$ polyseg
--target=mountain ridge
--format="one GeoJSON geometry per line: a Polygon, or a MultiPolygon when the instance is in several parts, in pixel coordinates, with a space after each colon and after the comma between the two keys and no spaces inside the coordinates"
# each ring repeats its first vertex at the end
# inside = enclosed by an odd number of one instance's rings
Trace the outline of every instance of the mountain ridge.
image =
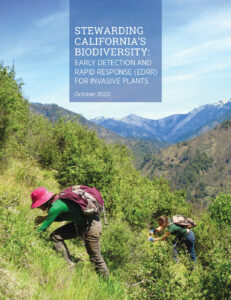
{"type": "Polygon", "coordinates": [[[124,117],[119,120],[117,120],[110,118],[104,118],[100,120],[100,118],[91,119],[91,121],[108,129],[124,137],[135,137],[147,139],[156,139],[161,141],[165,141],[169,143],[176,143],[186,139],[190,139],[203,133],[210,129],[214,128],[219,123],[220,123],[226,119],[231,117],[231,99],[224,99],[226,100],[221,100],[213,104],[207,104],[200,106],[185,114],[175,114],[160,119],[154,120],[142,117],[132,114],[124,117]]]}
{"type": "Polygon", "coordinates": [[[91,130],[96,131],[98,137],[102,139],[107,143],[116,143],[120,144],[125,145],[131,150],[135,158],[134,165],[139,168],[141,164],[143,164],[147,156],[150,158],[155,154],[159,152],[159,150],[169,144],[154,139],[144,140],[140,140],[136,138],[125,138],[119,135],[114,132],[104,128],[103,126],[94,123],[88,120],[81,115],[63,108],[55,104],[30,103],[30,108],[33,113],[40,114],[46,117],[50,120],[54,122],[63,117],[67,118],[68,120],[72,119],[75,120],[82,125],[87,127],[91,130]]]}

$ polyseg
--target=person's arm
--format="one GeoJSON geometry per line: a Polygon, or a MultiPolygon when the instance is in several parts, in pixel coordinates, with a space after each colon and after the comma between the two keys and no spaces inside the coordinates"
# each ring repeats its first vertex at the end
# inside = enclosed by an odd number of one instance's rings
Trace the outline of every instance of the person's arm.
{"type": "Polygon", "coordinates": [[[42,224],[37,230],[38,232],[45,231],[55,220],[60,214],[67,211],[68,209],[65,203],[58,199],[52,205],[48,212],[48,214],[45,220],[42,224]]]}
{"type": "Polygon", "coordinates": [[[161,240],[165,240],[172,234],[170,232],[166,232],[163,236],[164,237],[153,238],[152,240],[148,239],[152,242],[161,241],[161,240]]]}
{"type": "Polygon", "coordinates": [[[170,232],[166,232],[162,237],[156,238],[154,239],[155,243],[157,241],[163,240],[165,240],[172,234],[170,232]]]}
{"type": "Polygon", "coordinates": [[[155,238],[153,237],[154,233],[158,233],[162,231],[163,230],[163,226],[159,226],[159,227],[152,229],[149,231],[149,241],[152,242],[159,240],[163,239],[161,238],[155,238]]]}

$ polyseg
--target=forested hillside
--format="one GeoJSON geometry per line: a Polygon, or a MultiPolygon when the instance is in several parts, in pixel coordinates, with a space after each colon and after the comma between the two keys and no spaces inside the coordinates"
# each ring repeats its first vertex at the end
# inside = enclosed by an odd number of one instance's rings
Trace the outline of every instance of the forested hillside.
{"type": "Polygon", "coordinates": [[[152,158],[156,154],[163,148],[167,146],[167,142],[160,141],[153,139],[148,140],[135,138],[124,138],[117,134],[97,124],[87,120],[82,116],[78,114],[65,109],[55,104],[30,103],[30,108],[32,112],[42,115],[49,119],[50,121],[55,122],[62,118],[69,120],[74,120],[80,124],[96,132],[98,137],[103,140],[108,144],[117,144],[126,145],[131,151],[135,159],[133,164],[139,169],[147,160],[152,158]]]}
{"type": "Polygon", "coordinates": [[[0,244],[0,294],[3,299],[111,299],[230,299],[231,281],[230,271],[231,265],[231,238],[230,227],[231,195],[221,194],[214,200],[207,211],[196,212],[185,200],[185,194],[181,191],[171,191],[167,181],[156,177],[152,180],[140,174],[135,168],[126,146],[116,145],[109,145],[97,137],[95,133],[75,122],[61,119],[53,123],[43,117],[30,112],[28,103],[22,96],[21,84],[15,80],[15,70],[0,65],[0,179],[0,244]],[[69,240],[68,244],[75,259],[79,261],[74,270],[70,271],[62,258],[55,253],[49,240],[49,232],[58,225],[53,224],[47,233],[39,234],[34,231],[34,219],[40,212],[31,209],[30,191],[39,186],[43,186],[54,192],[76,183],[97,187],[101,192],[105,201],[109,225],[104,227],[102,241],[102,253],[109,267],[111,275],[109,281],[97,276],[90,264],[81,240],[69,240]],[[170,216],[177,213],[191,216],[199,224],[195,227],[197,264],[193,267],[184,248],[179,254],[180,263],[178,265],[172,258],[172,250],[171,241],[162,241],[158,243],[149,243],[147,236],[149,228],[157,225],[156,218],[160,215],[170,216]]]}
{"type": "Polygon", "coordinates": [[[203,204],[205,207],[209,202],[212,197],[216,197],[220,192],[231,193],[231,121],[227,120],[220,125],[205,134],[191,140],[173,145],[161,151],[161,153],[154,158],[148,161],[143,167],[143,172],[151,177],[156,175],[164,177],[171,182],[171,184],[174,189],[185,189],[187,192],[188,199],[199,205],[203,204]]]}

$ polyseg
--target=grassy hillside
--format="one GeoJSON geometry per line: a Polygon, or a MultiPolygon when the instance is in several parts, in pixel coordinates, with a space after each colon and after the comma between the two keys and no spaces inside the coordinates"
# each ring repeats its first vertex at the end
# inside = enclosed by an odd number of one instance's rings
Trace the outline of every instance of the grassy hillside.
{"type": "MultiPolygon", "coordinates": [[[[111,279],[107,282],[97,276],[94,271],[83,246],[80,240],[73,243],[68,243],[73,255],[80,260],[75,270],[69,270],[62,258],[56,255],[49,240],[49,235],[45,234],[39,238],[34,229],[34,218],[39,212],[35,210],[31,211],[30,206],[31,202],[29,196],[32,189],[38,186],[45,186],[49,189],[55,192],[59,192],[59,186],[52,171],[42,171],[36,164],[29,161],[18,161],[12,160],[5,171],[1,172],[0,181],[0,201],[1,205],[0,230],[1,241],[0,258],[0,272],[1,276],[0,285],[0,299],[116,299],[127,299],[127,293],[126,286],[119,281],[116,277],[111,276],[111,279]]],[[[58,226],[53,224],[50,231],[58,226]]]]}
{"type": "Polygon", "coordinates": [[[149,244],[146,239],[146,232],[131,231],[127,224],[126,231],[121,221],[109,220],[109,227],[104,227],[104,232],[102,240],[102,251],[111,271],[110,281],[105,281],[96,274],[89,260],[81,240],[67,241],[68,246],[75,260],[79,260],[75,269],[69,270],[62,257],[55,253],[49,240],[49,233],[56,228],[57,224],[52,224],[49,232],[39,236],[34,229],[34,218],[40,213],[35,210],[30,210],[30,203],[29,194],[33,188],[43,185],[54,191],[59,191],[59,185],[54,178],[55,174],[53,171],[42,170],[35,162],[27,161],[20,161],[13,159],[8,164],[8,168],[1,172],[0,179],[0,202],[1,206],[0,221],[0,272],[1,276],[0,285],[0,299],[64,299],[97,300],[105,299],[109,300],[144,299],[229,299],[231,280],[229,275],[231,263],[226,254],[231,251],[227,238],[231,239],[230,232],[222,228],[223,237],[219,237],[220,233],[212,223],[206,223],[206,218],[197,219],[198,226],[195,230],[197,238],[196,250],[198,257],[197,267],[192,273],[190,263],[184,250],[178,255],[182,263],[176,264],[171,258],[171,243],[149,244]],[[213,239],[207,238],[213,235],[213,239]]]}
{"type": "MultiPolygon", "coordinates": [[[[221,194],[213,200],[208,210],[195,211],[185,200],[184,192],[171,190],[167,181],[162,178],[149,179],[141,175],[133,165],[127,147],[119,145],[108,145],[93,132],[72,121],[61,120],[53,123],[43,117],[29,113],[28,103],[22,96],[21,86],[15,79],[14,70],[0,65],[0,220],[0,299],[65,299],[69,300],[82,299],[141,299],[177,299],[215,299],[230,299],[231,283],[230,271],[231,265],[231,227],[231,194],[221,194]],[[53,223],[46,233],[36,233],[34,226],[34,218],[41,213],[38,209],[30,210],[30,193],[35,187],[42,186],[55,192],[76,183],[97,187],[104,198],[109,225],[103,228],[101,251],[110,271],[110,279],[105,281],[95,273],[80,239],[68,240],[68,246],[76,264],[73,270],[68,269],[61,257],[54,252],[48,235],[61,224],[53,223]],[[179,254],[180,264],[176,264],[172,257],[172,240],[150,243],[148,239],[148,229],[157,226],[156,218],[161,215],[171,216],[177,214],[189,215],[199,224],[195,227],[197,264],[193,266],[185,248],[181,247],[179,254]]],[[[208,167],[209,161],[203,154],[203,168],[208,167]]]]}
{"type": "Polygon", "coordinates": [[[173,145],[161,151],[161,154],[154,159],[156,160],[151,160],[144,166],[143,171],[145,174],[161,176],[163,176],[169,180],[172,184],[173,188],[185,188],[188,193],[188,198],[196,202],[202,202],[206,205],[207,201],[209,201],[210,197],[214,197],[220,192],[231,192],[231,121],[225,121],[225,122],[205,134],[186,142],[178,143],[177,145],[173,145]]]}

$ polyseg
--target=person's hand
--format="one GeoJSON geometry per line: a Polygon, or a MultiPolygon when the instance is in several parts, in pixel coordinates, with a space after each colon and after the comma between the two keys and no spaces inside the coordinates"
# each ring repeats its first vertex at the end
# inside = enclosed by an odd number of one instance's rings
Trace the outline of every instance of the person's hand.
{"type": "Polygon", "coordinates": [[[164,229],[162,228],[164,227],[160,226],[154,229],[156,231],[154,232],[158,232],[157,233],[162,231],[164,229]]]}
{"type": "Polygon", "coordinates": [[[38,225],[43,222],[46,218],[46,216],[38,216],[34,219],[36,220],[34,221],[36,225],[38,225]]]}

